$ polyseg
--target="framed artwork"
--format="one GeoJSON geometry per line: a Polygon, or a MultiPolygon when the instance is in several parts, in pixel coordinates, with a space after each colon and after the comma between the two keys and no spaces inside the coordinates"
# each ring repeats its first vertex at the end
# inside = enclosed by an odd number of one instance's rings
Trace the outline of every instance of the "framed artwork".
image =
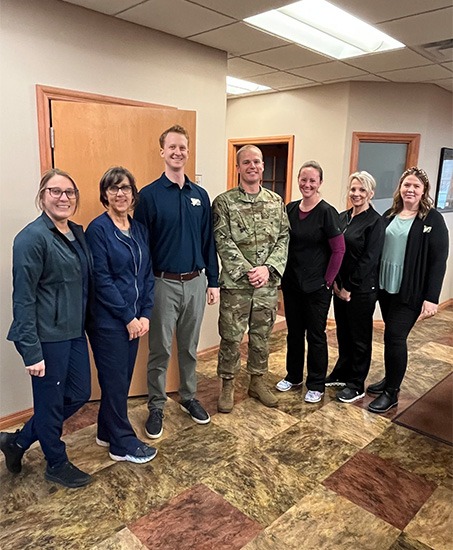
{"type": "Polygon", "coordinates": [[[435,201],[435,207],[441,212],[453,212],[453,148],[444,147],[441,150],[437,183],[435,201]]]}

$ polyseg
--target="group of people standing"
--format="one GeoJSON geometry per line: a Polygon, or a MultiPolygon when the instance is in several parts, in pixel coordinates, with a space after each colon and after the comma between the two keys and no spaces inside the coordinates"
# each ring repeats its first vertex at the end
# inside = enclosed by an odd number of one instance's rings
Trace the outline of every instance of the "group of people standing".
{"type": "Polygon", "coordinates": [[[287,326],[287,375],[275,387],[281,392],[302,386],[307,341],[306,403],[320,402],[327,386],[339,386],[338,399],[346,404],[363,398],[371,359],[373,315],[378,298],[385,324],[385,379],[367,388],[376,398],[369,406],[370,412],[385,412],[398,403],[398,393],[407,365],[407,336],[418,318],[435,315],[448,256],[448,233],[442,216],[432,207],[428,177],[422,169],[412,168],[402,174],[391,209],[381,217],[370,204],[376,184],[371,174],[360,172],[350,175],[348,196],[352,207],[340,214],[319,195],[324,173],[316,161],[305,162],[297,174],[302,198],[285,206],[280,197],[262,186],[264,164],[261,150],[253,145],[246,145],[237,152],[238,186],[218,196],[211,207],[207,192],[183,173],[189,155],[189,136],[184,128],[175,125],[160,136],[160,153],[166,166],[162,177],[138,191],[134,176],[125,167],[112,167],[100,178],[100,200],[106,211],[91,222],[86,231],[70,220],[79,206],[79,191],[71,175],[55,168],[45,173],[40,183],[37,200],[43,214],[18,234],[13,245],[13,321],[9,333],[32,379],[34,414],[20,431],[0,433],[0,444],[9,472],[20,473],[24,452],[38,440],[47,461],[45,478],[68,487],[82,487],[92,478],[69,461],[61,436],[63,423],[89,399],[90,371],[86,331],[90,340],[102,394],[98,416],[96,443],[108,449],[111,460],[144,463],[154,459],[158,450],[138,438],[127,416],[127,398],[138,349],[139,337],[149,333],[147,438],[155,440],[163,434],[166,378],[174,334],[177,342],[180,380],[180,409],[198,424],[209,424],[210,416],[196,397],[197,348],[205,304],[216,304],[220,297],[218,375],[222,382],[217,411],[228,414],[234,408],[234,380],[240,368],[240,344],[248,329],[247,371],[250,376],[248,393],[267,407],[277,407],[278,399],[265,382],[269,355],[269,337],[276,318],[280,283],[283,293],[287,326]],[[328,364],[326,322],[333,293],[339,354],[334,370],[327,376],[328,364]],[[223,266],[219,277],[217,253],[223,266]]]}

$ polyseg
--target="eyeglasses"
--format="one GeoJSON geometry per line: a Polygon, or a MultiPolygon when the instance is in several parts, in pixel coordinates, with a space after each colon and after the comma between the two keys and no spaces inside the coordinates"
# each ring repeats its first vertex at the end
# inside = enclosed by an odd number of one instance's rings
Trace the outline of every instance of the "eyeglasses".
{"type": "Polygon", "coordinates": [[[111,186],[107,188],[107,192],[112,195],[116,195],[121,191],[126,195],[130,195],[132,192],[132,186],[130,185],[125,185],[121,186],[115,185],[111,185],[111,186]]]}
{"type": "Polygon", "coordinates": [[[70,189],[63,190],[59,188],[46,188],[52,198],[56,198],[57,199],[61,198],[62,194],[64,193],[69,200],[74,199],[77,197],[79,192],[78,189],[72,188],[68,188],[70,189]]]}

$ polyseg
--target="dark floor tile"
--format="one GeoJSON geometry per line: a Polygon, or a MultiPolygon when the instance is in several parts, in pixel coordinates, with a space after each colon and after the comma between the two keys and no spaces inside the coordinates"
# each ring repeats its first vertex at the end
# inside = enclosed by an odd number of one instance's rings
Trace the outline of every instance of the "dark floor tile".
{"type": "Polygon", "coordinates": [[[74,415],[64,422],[63,429],[63,436],[69,434],[93,424],[97,423],[97,418],[99,409],[100,401],[87,402],[81,409],[74,414],[74,415]]]}
{"type": "Polygon", "coordinates": [[[355,455],[323,482],[326,487],[347,498],[354,503],[369,511],[399,529],[403,530],[436,488],[436,484],[409,472],[377,456],[364,452],[360,452],[355,455]]]}
{"type": "Polygon", "coordinates": [[[220,496],[203,485],[199,484],[177,496],[157,510],[147,514],[129,526],[130,531],[147,547],[154,550],[206,550],[239,550],[257,535],[263,529],[260,525],[235,508],[220,496]]]}
{"type": "Polygon", "coordinates": [[[419,541],[412,539],[405,533],[401,533],[401,534],[388,550],[435,550],[430,547],[424,544],[419,541]]]}

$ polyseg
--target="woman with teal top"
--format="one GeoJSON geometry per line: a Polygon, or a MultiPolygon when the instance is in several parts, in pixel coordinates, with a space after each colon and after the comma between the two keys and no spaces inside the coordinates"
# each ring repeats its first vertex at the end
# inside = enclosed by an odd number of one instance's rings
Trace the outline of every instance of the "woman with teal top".
{"type": "Polygon", "coordinates": [[[387,225],[380,267],[379,292],[379,301],[385,326],[384,346],[385,379],[366,388],[369,394],[379,396],[367,406],[371,412],[382,413],[387,411],[398,404],[398,393],[407,368],[407,338],[416,321],[434,316],[437,312],[439,298],[446,269],[449,243],[448,232],[443,216],[433,207],[433,203],[429,195],[430,187],[428,176],[424,170],[413,167],[406,170],[401,177],[393,198],[393,205],[383,216],[387,225]]]}

